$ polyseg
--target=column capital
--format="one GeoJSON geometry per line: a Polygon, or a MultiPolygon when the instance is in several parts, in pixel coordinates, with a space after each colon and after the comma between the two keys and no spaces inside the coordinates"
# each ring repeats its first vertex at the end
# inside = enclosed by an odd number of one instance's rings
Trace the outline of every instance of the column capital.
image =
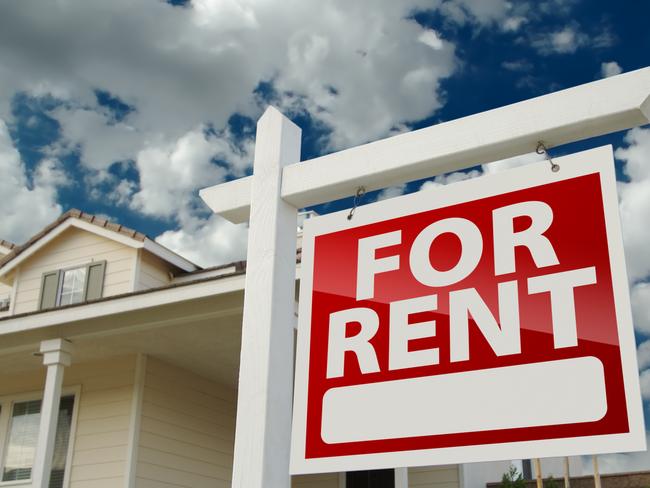
{"type": "Polygon", "coordinates": [[[69,366],[71,362],[71,355],[73,351],[73,345],[70,341],[60,338],[55,339],[45,340],[40,343],[40,352],[43,356],[43,364],[46,366],[55,365],[59,364],[65,366],[69,366]]]}

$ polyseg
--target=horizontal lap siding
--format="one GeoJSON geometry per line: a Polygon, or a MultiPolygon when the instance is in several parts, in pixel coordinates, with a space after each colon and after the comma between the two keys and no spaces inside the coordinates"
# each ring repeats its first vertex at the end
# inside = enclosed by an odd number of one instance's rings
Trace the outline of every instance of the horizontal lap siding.
{"type": "Polygon", "coordinates": [[[169,285],[170,281],[169,273],[171,269],[169,265],[160,259],[146,251],[142,251],[140,257],[138,281],[137,286],[137,290],[144,290],[169,285]]]}
{"type": "Polygon", "coordinates": [[[78,414],[76,436],[72,461],[71,480],[70,488],[98,488],[124,486],[124,479],[135,369],[135,357],[125,357],[81,365],[77,368],[70,367],[66,374],[66,383],[82,385],[78,414]]]}
{"type": "MultiPolygon", "coordinates": [[[[0,282],[0,301],[4,300],[5,299],[11,299],[12,291],[12,287],[4,284],[0,282]]],[[[8,310],[4,312],[0,311],[0,318],[1,318],[10,314],[10,310],[8,310]]],[[[2,258],[2,256],[0,253],[0,258],[2,258]]]]}
{"type": "Polygon", "coordinates": [[[409,488],[459,488],[460,484],[459,485],[458,465],[444,465],[446,466],[427,467],[409,468],[408,472],[409,488]]]}
{"type": "Polygon", "coordinates": [[[70,228],[52,241],[21,265],[17,285],[16,301],[14,313],[32,312],[38,309],[38,301],[40,293],[41,281],[43,273],[87,264],[93,261],[107,261],[106,267],[103,296],[111,296],[132,291],[135,256],[136,250],[112,240],[75,228],[70,228]]]}
{"type": "Polygon", "coordinates": [[[144,387],[136,475],[138,488],[159,487],[229,487],[231,478],[235,419],[235,392],[194,374],[149,357],[147,361],[147,368],[144,387]]]}
{"type": "MultiPolygon", "coordinates": [[[[135,356],[124,356],[101,361],[82,363],[74,363],[64,371],[64,387],[81,385],[81,390],[77,405],[77,420],[71,464],[70,481],[70,488],[111,488],[123,486],[128,439],[128,434],[135,369],[135,356]]],[[[0,376],[0,396],[42,391],[45,380],[45,367],[38,371],[8,376],[0,376]]]]}
{"type": "Polygon", "coordinates": [[[327,473],[325,474],[306,475],[292,476],[292,488],[339,488],[339,473],[327,473]]]}

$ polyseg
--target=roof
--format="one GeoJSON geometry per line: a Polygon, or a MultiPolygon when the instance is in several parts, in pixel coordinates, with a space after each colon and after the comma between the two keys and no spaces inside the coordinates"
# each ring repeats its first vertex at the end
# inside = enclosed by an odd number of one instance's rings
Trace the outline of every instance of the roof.
{"type": "Polygon", "coordinates": [[[17,245],[9,241],[3,240],[5,239],[0,239],[0,246],[1,246],[8,249],[13,250],[17,245]]]}
{"type": "Polygon", "coordinates": [[[113,233],[115,237],[123,241],[126,237],[128,242],[142,243],[133,247],[142,247],[165,260],[173,264],[184,271],[193,271],[201,268],[154,241],[144,234],[137,231],[77,209],[71,209],[63,214],[53,222],[34,235],[25,243],[19,246],[13,245],[11,252],[0,258],[0,270],[20,256],[59,227],[73,219],[86,224],[91,224],[99,229],[113,233]]]}

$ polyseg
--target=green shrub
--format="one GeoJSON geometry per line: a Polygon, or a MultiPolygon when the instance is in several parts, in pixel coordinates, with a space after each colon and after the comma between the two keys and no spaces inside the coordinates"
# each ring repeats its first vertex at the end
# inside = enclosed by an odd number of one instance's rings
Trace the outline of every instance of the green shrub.
{"type": "Polygon", "coordinates": [[[544,487],[545,488],[559,488],[559,486],[556,480],[551,476],[543,483],[544,487]]]}
{"type": "Polygon", "coordinates": [[[504,488],[526,488],[526,484],[521,473],[520,474],[515,466],[510,466],[508,472],[504,473],[502,478],[501,487],[504,488]]]}

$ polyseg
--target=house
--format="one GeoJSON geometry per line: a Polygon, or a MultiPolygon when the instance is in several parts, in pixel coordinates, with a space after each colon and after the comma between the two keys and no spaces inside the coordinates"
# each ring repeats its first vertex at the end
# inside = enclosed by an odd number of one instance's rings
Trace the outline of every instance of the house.
{"type": "MultiPolygon", "coordinates": [[[[0,317],[8,315],[9,311],[9,307],[12,288],[10,286],[0,283],[0,317]]],[[[16,245],[8,241],[0,239],[0,259],[11,252],[16,246],[16,245]]]]}
{"type": "MultiPolygon", "coordinates": [[[[94,488],[135,487],[230,487],[234,437],[245,262],[203,269],[138,232],[73,209],[18,247],[3,240],[0,249],[0,297],[5,305],[0,320],[0,486],[42,487],[50,477],[49,487],[94,488]]],[[[472,465],[455,465],[373,473],[329,474],[294,477],[294,487],[335,488],[366,486],[372,476],[374,486],[457,488],[468,486],[462,479],[472,479],[472,465]]],[[[494,467],[500,474],[507,469],[508,463],[494,467]]]]}

